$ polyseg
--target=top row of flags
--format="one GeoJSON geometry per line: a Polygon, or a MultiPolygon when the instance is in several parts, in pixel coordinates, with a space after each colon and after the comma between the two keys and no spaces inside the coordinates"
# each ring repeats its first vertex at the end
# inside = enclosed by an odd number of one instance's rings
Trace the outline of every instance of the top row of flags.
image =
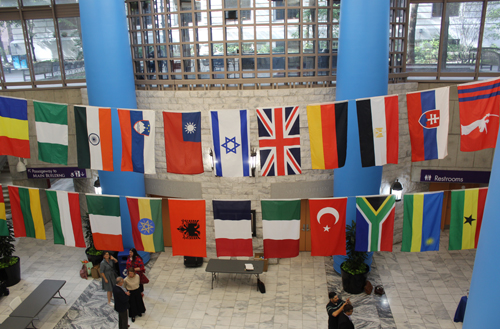
{"type": "MultiPolygon", "coordinates": [[[[277,176],[301,174],[301,147],[299,119],[299,106],[257,108],[261,176],[277,176]]],[[[449,86],[430,90],[406,94],[412,155],[412,161],[442,159],[447,156],[449,121],[449,86]]],[[[356,100],[358,128],[362,167],[398,163],[399,135],[398,95],[367,98],[356,100]]],[[[499,127],[500,97],[500,79],[458,85],[461,132],[461,151],[474,151],[495,147],[499,127]]],[[[210,121],[215,175],[227,177],[251,176],[249,110],[212,110],[210,114],[210,121]]],[[[307,105],[307,111],[311,153],[312,169],[333,169],[342,167],[345,163],[347,144],[347,125],[348,101],[327,104],[307,105]]],[[[199,174],[204,172],[201,143],[201,112],[171,112],[163,111],[163,121],[167,172],[181,174],[199,174]]],[[[110,171],[114,169],[111,108],[84,106],[74,106],[78,162],[78,167],[110,171]]],[[[155,112],[148,110],[130,110],[118,109],[122,143],[121,170],[155,174],[155,112]]],[[[66,165],[68,156],[68,114],[67,105],[34,101],[35,118],[39,161],[66,165]]],[[[30,158],[27,106],[27,101],[23,99],[0,97],[0,154],[30,158]]]]}

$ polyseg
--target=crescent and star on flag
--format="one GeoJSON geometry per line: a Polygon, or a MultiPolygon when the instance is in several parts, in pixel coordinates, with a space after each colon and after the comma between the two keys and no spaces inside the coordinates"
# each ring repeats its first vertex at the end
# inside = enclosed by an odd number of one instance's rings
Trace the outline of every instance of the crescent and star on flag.
{"type": "MultiPolygon", "coordinates": [[[[325,207],[320,210],[317,215],[317,220],[320,225],[321,225],[321,222],[320,221],[322,216],[326,214],[330,214],[334,216],[335,218],[335,222],[333,225],[337,224],[337,223],[339,219],[339,215],[338,211],[334,208],[330,207],[325,207]]],[[[330,232],[328,231],[332,228],[327,225],[323,227],[325,233],[326,232],[330,232]]]]}

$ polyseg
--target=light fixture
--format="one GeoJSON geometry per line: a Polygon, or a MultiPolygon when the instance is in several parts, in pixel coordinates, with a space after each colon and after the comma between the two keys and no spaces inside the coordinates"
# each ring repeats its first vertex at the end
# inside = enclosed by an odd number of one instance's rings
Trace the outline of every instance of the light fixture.
{"type": "Polygon", "coordinates": [[[214,169],[214,157],[212,149],[210,149],[209,153],[211,168],[213,172],[214,169]]]}
{"type": "Polygon", "coordinates": [[[395,201],[401,201],[402,195],[403,187],[397,178],[394,183],[391,185],[390,192],[392,194],[395,196],[395,201]]]}
{"type": "Polygon", "coordinates": [[[27,170],[26,167],[25,163],[23,162],[22,158],[19,157],[18,160],[19,158],[16,168],[17,172],[22,173],[20,172],[25,172],[27,170]]]}
{"type": "Polygon", "coordinates": [[[95,194],[102,194],[102,190],[99,177],[97,177],[97,179],[94,183],[95,194]]]}
{"type": "Polygon", "coordinates": [[[256,166],[257,162],[257,153],[256,148],[252,148],[251,150],[250,157],[250,165],[252,177],[255,177],[256,166]]]}

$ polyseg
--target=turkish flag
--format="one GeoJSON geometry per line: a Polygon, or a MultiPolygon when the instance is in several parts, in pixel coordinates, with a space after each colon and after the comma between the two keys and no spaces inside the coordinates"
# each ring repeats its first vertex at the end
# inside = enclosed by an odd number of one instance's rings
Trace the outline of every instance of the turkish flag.
{"type": "Polygon", "coordinates": [[[194,257],[206,257],[206,219],[205,200],[192,200],[168,199],[169,209],[172,244],[172,256],[178,255],[194,257]]]}
{"type": "Polygon", "coordinates": [[[342,198],[309,199],[310,218],[311,226],[311,256],[321,256],[346,255],[346,212],[347,198],[342,198]]]}

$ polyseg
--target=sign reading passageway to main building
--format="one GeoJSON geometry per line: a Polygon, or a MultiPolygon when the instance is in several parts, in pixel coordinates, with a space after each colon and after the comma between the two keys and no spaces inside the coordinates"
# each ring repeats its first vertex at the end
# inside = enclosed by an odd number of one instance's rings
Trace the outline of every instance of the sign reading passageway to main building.
{"type": "Polygon", "coordinates": [[[28,179],[40,179],[61,178],[87,178],[85,169],[74,167],[58,167],[56,168],[27,168],[27,173],[28,179]]]}
{"type": "Polygon", "coordinates": [[[481,183],[488,184],[490,177],[490,171],[463,171],[441,170],[421,170],[420,181],[423,182],[430,182],[453,183],[481,183]]]}

